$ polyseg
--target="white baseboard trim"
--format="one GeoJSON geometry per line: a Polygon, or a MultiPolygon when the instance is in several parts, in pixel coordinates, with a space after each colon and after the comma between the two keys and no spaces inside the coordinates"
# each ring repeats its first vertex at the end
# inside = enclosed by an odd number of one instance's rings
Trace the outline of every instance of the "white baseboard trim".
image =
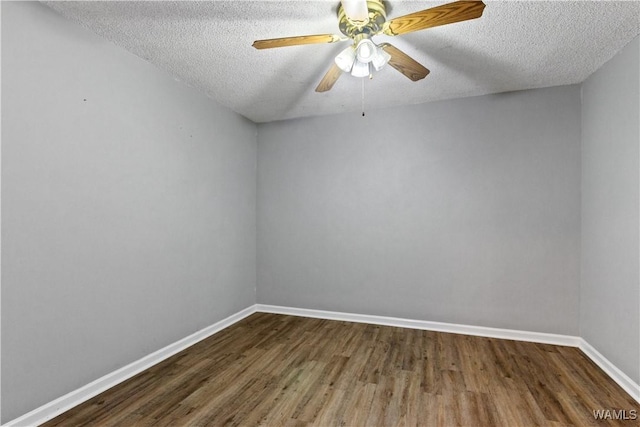
{"type": "Polygon", "coordinates": [[[634,382],[632,379],[619,369],[585,340],[581,338],[579,346],[580,350],[605,372],[610,377],[628,393],[632,397],[640,404],[640,385],[634,382]]]}
{"type": "Polygon", "coordinates": [[[640,403],[640,386],[620,370],[581,337],[564,335],[484,327],[427,321],[423,321],[399,318],[348,313],[257,304],[256,311],[261,312],[316,318],[374,324],[468,335],[559,345],[577,347],[595,363],[612,379],[619,385],[633,398],[640,403]]]}
{"type": "Polygon", "coordinates": [[[256,309],[259,312],[290,315],[315,318],[373,324],[450,333],[496,338],[567,346],[578,347],[582,338],[573,336],[495,328],[427,321],[390,317],[306,309],[269,305],[257,304],[256,309]]]}
{"type": "Polygon", "coordinates": [[[3,425],[8,427],[37,426],[78,405],[114,386],[155,365],[177,353],[185,349],[256,312],[256,305],[252,305],[226,318],[150,354],[63,396],[3,425]]]}
{"type": "Polygon", "coordinates": [[[433,331],[539,343],[577,347],[638,402],[640,403],[640,386],[632,380],[582,338],[573,336],[485,327],[379,316],[348,313],[259,304],[255,304],[140,359],[63,396],[3,425],[8,427],[37,426],[107,390],[198,342],[226,328],[256,312],[272,313],[331,320],[336,320],[433,331]]]}

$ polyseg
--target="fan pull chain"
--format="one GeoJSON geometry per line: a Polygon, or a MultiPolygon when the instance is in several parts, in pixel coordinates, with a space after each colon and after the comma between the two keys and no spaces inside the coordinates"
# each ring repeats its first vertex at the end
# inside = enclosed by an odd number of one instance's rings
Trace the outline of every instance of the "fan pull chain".
{"type": "Polygon", "coordinates": [[[361,78],[362,84],[362,114],[363,118],[365,116],[364,105],[364,95],[365,97],[364,83],[365,79],[363,78],[361,78]]]}

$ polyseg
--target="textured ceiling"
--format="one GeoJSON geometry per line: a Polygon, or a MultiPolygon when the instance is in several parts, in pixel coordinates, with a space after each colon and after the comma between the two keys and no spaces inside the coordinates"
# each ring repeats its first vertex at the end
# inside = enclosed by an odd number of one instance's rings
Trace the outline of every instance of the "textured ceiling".
{"type": "MultiPolygon", "coordinates": [[[[336,13],[338,1],[262,1],[94,2],[45,2],[49,7],[165,70],[181,81],[204,92],[220,103],[256,122],[264,122],[297,117],[361,111],[362,95],[362,79],[342,75],[331,91],[320,94],[313,91],[334,58],[349,43],[297,46],[263,50],[257,50],[250,46],[255,39],[324,33],[338,33],[336,13]]],[[[374,42],[390,42],[430,69],[432,73],[423,80],[414,83],[389,66],[375,74],[372,80],[365,79],[365,108],[370,109],[524,89],[580,83],[640,33],[640,2],[570,1],[484,1],[487,5],[481,18],[395,37],[375,36],[374,42]]],[[[388,19],[443,4],[449,1],[392,1],[386,1],[388,19]]]]}

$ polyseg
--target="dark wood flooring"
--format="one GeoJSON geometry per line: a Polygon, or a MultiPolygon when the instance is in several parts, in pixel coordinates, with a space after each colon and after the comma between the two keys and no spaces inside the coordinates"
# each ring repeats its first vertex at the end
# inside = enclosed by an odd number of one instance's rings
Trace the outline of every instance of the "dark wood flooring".
{"type": "Polygon", "coordinates": [[[260,313],[256,313],[48,422],[45,426],[144,426],[148,425],[169,426],[270,425],[365,426],[417,425],[422,426],[542,426],[639,425],[637,420],[595,420],[593,410],[615,410],[618,417],[640,415],[639,405],[578,349],[566,347],[355,323],[260,313]]]}

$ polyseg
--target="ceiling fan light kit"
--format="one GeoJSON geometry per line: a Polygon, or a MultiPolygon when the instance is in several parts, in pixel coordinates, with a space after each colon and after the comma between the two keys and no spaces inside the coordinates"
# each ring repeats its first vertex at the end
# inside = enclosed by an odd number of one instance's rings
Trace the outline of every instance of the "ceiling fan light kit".
{"type": "Polygon", "coordinates": [[[334,61],[339,68],[343,71],[347,73],[351,71],[356,60],[355,50],[352,45],[343,50],[340,54],[336,56],[334,61]]]}
{"type": "Polygon", "coordinates": [[[386,4],[381,0],[342,0],[338,8],[338,26],[341,33],[347,38],[337,35],[329,34],[289,37],[254,41],[253,46],[258,49],[271,48],[307,44],[332,43],[348,40],[352,40],[352,45],[340,52],[335,58],[334,63],[316,88],[316,93],[330,90],[343,72],[348,73],[355,77],[372,77],[372,72],[381,70],[387,63],[412,81],[421,80],[429,74],[429,70],[409,56],[389,43],[375,44],[371,38],[376,35],[383,34],[389,36],[395,36],[439,26],[478,18],[482,15],[485,5],[482,1],[472,0],[463,0],[450,3],[416,12],[386,21],[386,4]]]}
{"type": "Polygon", "coordinates": [[[348,47],[335,57],[335,63],[341,70],[347,73],[351,72],[352,76],[357,77],[362,77],[371,76],[371,67],[376,71],[381,70],[391,57],[389,54],[384,51],[381,47],[376,45],[369,39],[363,38],[356,45],[348,47]]]}
{"type": "Polygon", "coordinates": [[[356,58],[361,62],[366,63],[371,62],[376,51],[377,46],[369,39],[362,39],[357,45],[355,49],[356,51],[356,58]]]}
{"type": "Polygon", "coordinates": [[[351,73],[352,76],[361,78],[369,76],[371,74],[370,69],[369,63],[359,62],[361,61],[355,61],[352,68],[351,73]]]}
{"type": "Polygon", "coordinates": [[[373,57],[371,61],[372,65],[376,71],[380,71],[386,64],[390,60],[391,56],[380,47],[376,45],[376,53],[373,57]]]}

